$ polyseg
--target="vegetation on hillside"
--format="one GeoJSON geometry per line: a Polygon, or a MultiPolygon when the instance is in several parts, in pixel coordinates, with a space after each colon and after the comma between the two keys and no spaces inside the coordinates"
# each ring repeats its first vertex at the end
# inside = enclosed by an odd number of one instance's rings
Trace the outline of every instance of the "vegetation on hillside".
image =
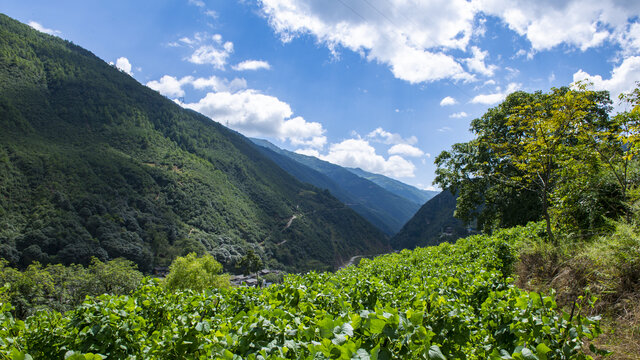
{"type": "Polygon", "coordinates": [[[443,242],[453,242],[459,238],[470,235],[470,227],[465,225],[463,221],[454,217],[454,213],[456,208],[456,197],[448,191],[443,191],[425,203],[415,215],[412,219],[407,222],[403,227],[390,241],[392,247],[399,250],[404,249],[412,249],[416,247],[420,247],[437,245],[443,242]]]}
{"type": "Polygon", "coordinates": [[[398,232],[401,228],[416,212],[422,204],[386,189],[372,181],[354,173],[349,169],[319,159],[314,157],[295,153],[278,148],[266,140],[253,139],[263,153],[292,175],[301,181],[310,183],[320,188],[327,189],[340,200],[388,235],[392,235],[398,232]]]}
{"type": "Polygon", "coordinates": [[[553,293],[523,291],[515,287],[510,276],[519,243],[538,236],[536,226],[500,232],[492,236],[477,236],[459,240],[455,245],[445,244],[382,256],[333,273],[312,273],[288,276],[283,283],[263,289],[241,287],[192,291],[168,291],[158,281],[148,280],[136,292],[126,296],[105,295],[90,299],[68,313],[40,312],[22,322],[12,317],[8,303],[2,304],[0,353],[14,357],[27,354],[35,358],[61,358],[72,355],[81,358],[117,358],[162,359],[195,358],[246,359],[501,359],[587,359],[582,344],[600,334],[597,318],[586,316],[594,300],[588,293],[577,297],[572,311],[562,312],[558,307],[553,293]]]}
{"type": "Polygon", "coordinates": [[[197,113],[184,109],[72,43],[39,32],[0,14],[0,256],[14,266],[25,268],[35,261],[45,264],[89,264],[94,257],[102,261],[123,257],[136,263],[141,271],[148,273],[156,266],[168,266],[173,258],[193,252],[200,254],[209,253],[229,271],[251,248],[269,267],[294,271],[313,269],[333,269],[353,255],[381,253],[387,249],[386,236],[327,192],[296,180],[259,152],[249,140],[197,113]]]}

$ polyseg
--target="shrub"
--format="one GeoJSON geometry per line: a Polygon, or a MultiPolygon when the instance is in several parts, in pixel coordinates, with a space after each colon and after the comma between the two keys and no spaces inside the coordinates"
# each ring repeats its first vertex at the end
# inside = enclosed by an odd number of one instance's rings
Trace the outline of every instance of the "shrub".
{"type": "Polygon", "coordinates": [[[165,285],[168,290],[181,290],[190,289],[195,291],[199,291],[213,287],[229,287],[229,278],[225,275],[220,275],[223,269],[221,264],[216,261],[214,257],[208,254],[198,258],[195,253],[190,253],[183,257],[178,257],[174,260],[169,269],[169,273],[165,280],[165,285]]]}

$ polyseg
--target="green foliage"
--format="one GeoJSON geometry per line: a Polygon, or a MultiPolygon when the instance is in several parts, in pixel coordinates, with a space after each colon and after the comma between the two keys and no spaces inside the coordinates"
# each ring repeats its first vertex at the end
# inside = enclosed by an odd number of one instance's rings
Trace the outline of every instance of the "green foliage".
{"type": "Polygon", "coordinates": [[[460,220],[455,218],[453,215],[456,208],[456,197],[452,195],[449,191],[443,191],[425,203],[415,215],[412,219],[407,222],[403,227],[390,241],[391,244],[394,249],[410,249],[420,246],[430,246],[439,244],[443,242],[452,242],[469,234],[468,227],[460,220]]]}
{"type": "Polygon", "coordinates": [[[252,273],[256,273],[265,267],[262,261],[259,256],[257,256],[253,250],[249,249],[245,255],[240,260],[236,266],[242,271],[244,275],[248,275],[252,273]]]}
{"type": "MultiPolygon", "coordinates": [[[[625,112],[614,117],[609,117],[610,103],[608,92],[588,90],[588,84],[577,83],[571,88],[553,89],[548,93],[537,92],[532,94],[521,92],[511,93],[503,103],[472,122],[472,130],[478,137],[467,143],[454,145],[452,151],[440,154],[436,160],[438,168],[435,182],[459,194],[456,215],[467,221],[477,218],[479,223],[485,230],[522,224],[534,220],[545,219],[547,236],[553,240],[554,226],[568,232],[576,231],[586,235],[606,225],[605,217],[615,218],[627,212],[638,179],[636,153],[640,123],[631,112],[625,112]]],[[[625,97],[632,106],[637,103],[632,94],[625,97]]]]}
{"type": "Polygon", "coordinates": [[[218,262],[209,254],[199,257],[194,253],[190,253],[184,257],[178,257],[174,260],[169,269],[169,273],[165,279],[165,286],[171,290],[183,290],[190,289],[196,291],[200,291],[212,287],[217,288],[229,286],[229,278],[225,275],[221,275],[222,269],[222,265],[218,262]]]}
{"type": "MultiPolygon", "coordinates": [[[[455,244],[448,244],[385,255],[333,273],[314,273],[287,276],[283,283],[260,289],[246,287],[169,292],[156,280],[149,280],[130,296],[103,296],[89,299],[79,307],[63,316],[54,312],[40,312],[27,319],[25,326],[16,332],[14,345],[35,357],[61,358],[73,352],[99,354],[108,358],[178,359],[185,358],[211,359],[534,359],[590,359],[582,350],[583,341],[597,337],[600,331],[598,319],[584,316],[581,308],[591,306],[592,299],[588,296],[577,300],[572,310],[565,313],[558,308],[553,294],[531,293],[515,288],[506,271],[517,244],[540,229],[536,226],[499,232],[494,237],[476,236],[460,240],[455,244]]],[[[1,331],[12,331],[14,325],[4,322],[1,331]]]]}
{"type": "Polygon", "coordinates": [[[333,197],[294,179],[258,151],[248,139],[195,112],[184,109],[83,49],[59,38],[40,33],[0,14],[0,256],[23,269],[33,262],[89,265],[94,257],[103,262],[120,257],[133,261],[143,273],[149,273],[157,266],[168,266],[175,257],[194,252],[211,254],[229,270],[249,248],[254,248],[275,268],[296,271],[316,268],[331,269],[338,265],[341,257],[382,252],[388,242],[385,235],[333,197]],[[286,230],[282,230],[293,215],[302,217],[286,230]]]}
{"type": "Polygon", "coordinates": [[[13,305],[12,313],[18,318],[23,319],[40,311],[45,310],[67,311],[77,306],[88,296],[95,296],[107,293],[115,295],[128,294],[137,289],[142,280],[142,274],[136,270],[136,266],[133,262],[123,259],[117,259],[104,263],[94,258],[90,266],[86,267],[79,265],[64,266],[59,264],[43,266],[39,263],[35,263],[29,266],[23,271],[9,267],[5,260],[0,260],[0,285],[5,287],[3,294],[5,300],[13,305]]]}

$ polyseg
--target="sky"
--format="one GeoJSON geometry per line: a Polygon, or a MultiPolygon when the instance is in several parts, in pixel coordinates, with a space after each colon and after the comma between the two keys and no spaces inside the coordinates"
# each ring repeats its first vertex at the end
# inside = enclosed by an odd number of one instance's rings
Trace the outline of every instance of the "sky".
{"type": "MultiPolygon", "coordinates": [[[[0,11],[39,30],[74,42],[180,105],[199,112],[248,136],[268,139],[280,147],[339,164],[382,174],[424,189],[433,189],[434,158],[453,144],[473,139],[468,124],[502,101],[510,91],[545,91],[587,78],[596,90],[610,90],[612,99],[633,89],[640,78],[640,1],[634,0],[271,0],[81,0],[1,0],[0,11]]],[[[616,100],[616,111],[625,110],[616,100]]]]}

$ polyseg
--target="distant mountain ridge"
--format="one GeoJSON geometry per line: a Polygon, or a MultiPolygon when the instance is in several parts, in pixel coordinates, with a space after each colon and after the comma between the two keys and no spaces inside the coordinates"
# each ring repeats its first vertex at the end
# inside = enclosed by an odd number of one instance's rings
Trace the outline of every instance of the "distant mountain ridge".
{"type": "Polygon", "coordinates": [[[93,256],[103,260],[122,257],[132,260],[144,271],[167,264],[176,256],[192,252],[212,254],[230,270],[249,248],[254,250],[270,268],[296,271],[333,269],[354,255],[383,253],[389,249],[387,236],[328,192],[297,180],[260,152],[250,140],[200,114],[183,108],[71,42],[45,34],[0,14],[0,256],[14,265],[25,266],[36,260],[42,263],[88,263],[93,256]]]}
{"type": "Polygon", "coordinates": [[[437,245],[443,242],[452,242],[474,232],[460,220],[454,217],[454,213],[456,206],[456,198],[450,191],[446,190],[440,193],[425,203],[415,215],[403,227],[391,240],[391,246],[398,250],[437,245]]]}
{"type": "MultiPolygon", "coordinates": [[[[263,153],[299,180],[310,183],[320,188],[327,189],[340,200],[388,235],[392,235],[398,232],[402,227],[420,208],[421,204],[415,201],[415,196],[408,198],[386,189],[375,182],[359,175],[350,169],[324,161],[314,157],[300,154],[282,149],[265,140],[255,138],[251,140],[261,148],[263,153]]],[[[373,178],[382,183],[392,184],[397,188],[405,189],[405,194],[410,186],[403,183],[404,187],[397,185],[398,181],[378,175],[373,178]]]]}
{"type": "Polygon", "coordinates": [[[427,190],[423,190],[394,179],[378,174],[368,172],[358,168],[345,168],[348,170],[359,176],[371,181],[391,192],[395,194],[422,206],[422,205],[441,192],[439,191],[427,190]]]}

